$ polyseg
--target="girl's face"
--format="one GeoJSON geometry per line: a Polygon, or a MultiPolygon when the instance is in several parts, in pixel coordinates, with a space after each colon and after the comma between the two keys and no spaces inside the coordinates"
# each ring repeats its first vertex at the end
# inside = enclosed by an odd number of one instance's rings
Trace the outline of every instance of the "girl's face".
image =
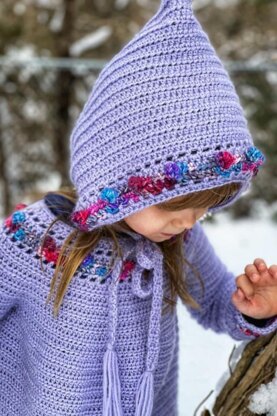
{"type": "Polygon", "coordinates": [[[196,221],[206,213],[208,208],[188,208],[177,211],[167,211],[154,205],[124,218],[124,220],[128,225],[131,228],[136,232],[155,242],[160,242],[170,238],[182,232],[186,229],[192,228],[196,221]]]}

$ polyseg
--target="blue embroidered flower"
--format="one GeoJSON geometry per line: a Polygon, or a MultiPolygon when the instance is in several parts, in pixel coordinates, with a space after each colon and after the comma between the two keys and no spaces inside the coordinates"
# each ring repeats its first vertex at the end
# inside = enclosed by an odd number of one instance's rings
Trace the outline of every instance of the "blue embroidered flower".
{"type": "Polygon", "coordinates": [[[249,148],[248,149],[245,153],[246,159],[252,162],[262,161],[262,163],[265,159],[265,158],[261,151],[256,148],[256,147],[253,146],[249,148]]]}
{"type": "Polygon", "coordinates": [[[21,241],[25,239],[26,234],[24,230],[22,229],[18,229],[13,235],[13,236],[17,241],[21,241]]]}
{"type": "Polygon", "coordinates": [[[230,177],[230,175],[231,171],[229,170],[223,170],[218,166],[214,168],[214,171],[219,175],[223,177],[228,177],[226,178],[230,177]]]}
{"type": "Polygon", "coordinates": [[[97,267],[95,271],[98,276],[104,277],[106,274],[108,269],[106,267],[102,266],[98,267],[97,267]]]}
{"type": "Polygon", "coordinates": [[[240,173],[242,169],[242,162],[238,162],[232,166],[231,169],[233,171],[237,173],[240,173]]]}
{"type": "Polygon", "coordinates": [[[113,188],[104,188],[101,192],[100,194],[100,198],[107,201],[111,203],[115,203],[116,201],[116,200],[120,194],[121,193],[117,190],[113,188]]]}
{"type": "Polygon", "coordinates": [[[17,211],[12,214],[12,220],[13,224],[19,224],[23,223],[26,219],[25,214],[23,212],[17,211]]]}

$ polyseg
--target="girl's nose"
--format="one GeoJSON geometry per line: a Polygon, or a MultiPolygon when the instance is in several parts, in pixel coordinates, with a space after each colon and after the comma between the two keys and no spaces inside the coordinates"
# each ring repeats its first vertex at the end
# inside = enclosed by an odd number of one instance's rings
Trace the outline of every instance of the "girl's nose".
{"type": "Polygon", "coordinates": [[[193,211],[195,210],[186,210],[186,212],[184,213],[180,213],[180,215],[173,220],[173,223],[175,227],[181,230],[186,229],[192,228],[196,221],[196,213],[193,211]]]}

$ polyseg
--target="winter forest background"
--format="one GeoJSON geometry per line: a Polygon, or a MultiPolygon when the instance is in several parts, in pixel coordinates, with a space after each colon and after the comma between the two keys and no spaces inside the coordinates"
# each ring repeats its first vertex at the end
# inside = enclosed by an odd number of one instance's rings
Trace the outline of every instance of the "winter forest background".
{"type": "MultiPolygon", "coordinates": [[[[0,157],[1,215],[6,214],[20,200],[28,194],[34,194],[38,191],[68,184],[68,137],[73,124],[103,63],[121,49],[156,11],[160,0],[0,0],[0,157]],[[90,60],[87,65],[76,62],[68,69],[68,63],[53,61],[48,58],[73,58],[90,60]],[[35,57],[44,57],[43,61],[34,60],[35,57]]],[[[245,110],[256,145],[265,153],[267,160],[265,167],[255,179],[250,193],[232,208],[233,215],[238,217],[255,213],[254,199],[262,199],[268,204],[274,204],[277,196],[277,136],[276,101],[277,79],[276,23],[277,9],[276,0],[194,0],[193,5],[196,14],[231,74],[245,110]]],[[[277,218],[277,208],[272,214],[277,218]]]]}
{"type": "MultiPolygon", "coordinates": [[[[38,198],[40,193],[69,184],[68,171],[68,138],[73,125],[84,103],[99,72],[106,61],[122,48],[155,12],[159,5],[159,0],[0,0],[0,217],[8,214],[18,202],[28,202],[38,198]]],[[[277,85],[277,0],[193,0],[193,7],[197,16],[227,68],[234,82],[244,108],[255,143],[265,154],[267,161],[264,167],[252,183],[251,190],[233,206],[206,225],[206,230],[218,253],[234,273],[240,274],[246,262],[251,262],[256,257],[263,257],[270,263],[276,263],[277,229],[277,107],[276,99],[277,85]],[[230,221],[230,216],[237,220],[236,225],[230,221]]],[[[199,328],[181,311],[182,318],[181,323],[181,349],[179,401],[180,416],[193,416],[197,405],[216,384],[217,380],[228,367],[228,359],[234,342],[222,335],[216,335],[199,328]]],[[[277,416],[277,381],[271,388],[273,393],[264,397],[264,407],[256,407],[256,414],[277,416]]]]}

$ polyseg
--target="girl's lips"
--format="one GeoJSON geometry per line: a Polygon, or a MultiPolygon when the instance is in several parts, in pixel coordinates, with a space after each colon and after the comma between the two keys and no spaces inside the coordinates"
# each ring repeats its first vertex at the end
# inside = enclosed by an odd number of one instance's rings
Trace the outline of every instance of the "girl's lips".
{"type": "Polygon", "coordinates": [[[175,234],[171,234],[161,233],[165,236],[169,236],[170,237],[175,236],[175,234]]]}

